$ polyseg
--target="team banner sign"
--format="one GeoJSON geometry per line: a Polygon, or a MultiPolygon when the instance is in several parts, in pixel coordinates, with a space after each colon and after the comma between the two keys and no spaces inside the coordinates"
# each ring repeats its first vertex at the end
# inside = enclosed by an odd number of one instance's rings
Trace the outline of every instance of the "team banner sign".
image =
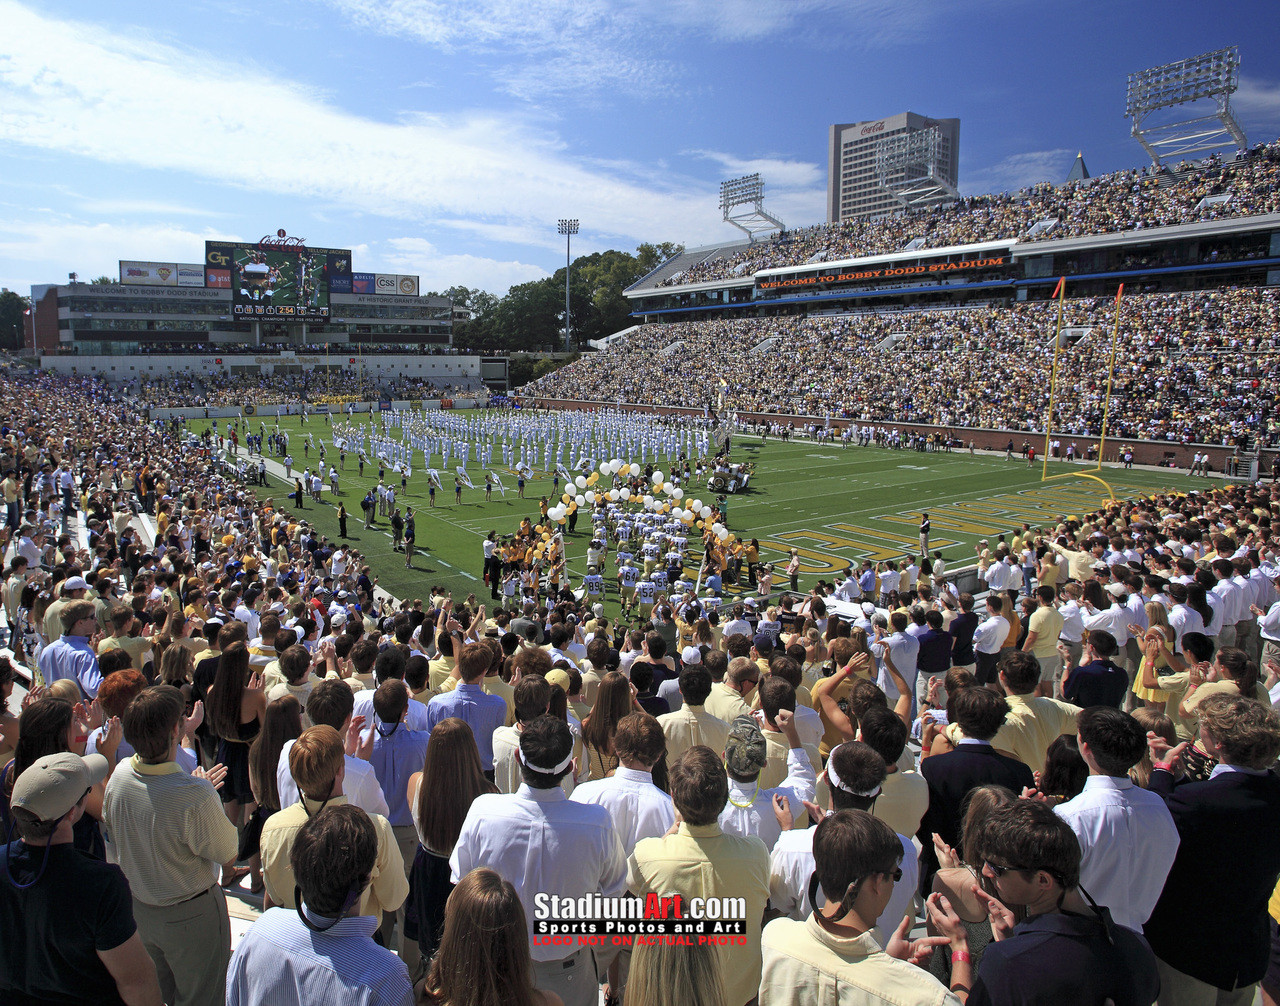
{"type": "Polygon", "coordinates": [[[1011,260],[1008,254],[994,254],[972,259],[876,263],[835,271],[829,270],[786,274],[776,273],[759,276],[756,282],[757,289],[774,295],[788,291],[815,291],[843,285],[877,283],[905,279],[936,279],[956,275],[970,277],[995,271],[1006,272],[1011,260]]]}

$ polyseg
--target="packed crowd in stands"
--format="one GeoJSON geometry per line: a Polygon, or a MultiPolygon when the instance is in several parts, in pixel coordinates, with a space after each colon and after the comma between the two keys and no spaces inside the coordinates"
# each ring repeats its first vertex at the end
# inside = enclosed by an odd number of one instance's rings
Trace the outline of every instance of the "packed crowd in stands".
{"type": "Polygon", "coordinates": [[[1224,161],[1214,156],[1198,168],[1183,167],[1175,184],[1161,184],[1161,177],[1149,171],[1127,170],[1058,186],[1046,183],[1016,192],[968,197],[952,205],[871,220],[854,220],[784,233],[772,241],[758,243],[698,262],[661,282],[662,287],[705,282],[768,269],[896,252],[917,239],[925,249],[1001,239],[1025,241],[1108,233],[1277,212],[1280,208],[1280,141],[1257,146],[1242,159],[1224,161]],[[1229,194],[1225,202],[1209,198],[1229,194]]]}
{"type": "MultiPolygon", "coordinates": [[[[694,374],[703,393],[730,411],[786,413],[877,423],[911,422],[1017,431],[1043,430],[1054,354],[1057,303],[1037,302],[1008,306],[793,318],[768,318],[652,325],[527,385],[522,393],[542,398],[640,402],[674,406],[704,404],[690,398],[688,380],[694,374]]],[[[1280,438],[1275,409],[1280,360],[1280,296],[1271,288],[1230,288],[1186,293],[1125,296],[1108,430],[1115,437],[1233,445],[1244,435],[1271,444],[1280,438]]],[[[1114,316],[1111,298],[1068,299],[1063,324],[1070,341],[1059,355],[1059,396],[1054,428],[1068,435],[1097,434],[1101,427],[1114,316]]]]}
{"type": "MultiPolygon", "coordinates": [[[[870,565],[786,598],[719,605],[690,593],[654,597],[633,629],[569,588],[490,608],[440,592],[399,602],[382,595],[358,550],[319,535],[287,501],[256,498],[204,446],[178,443],[179,426],[145,421],[98,380],[12,374],[0,386],[5,614],[15,656],[35,685],[16,709],[14,661],[0,659],[0,810],[11,841],[0,850],[0,1001],[202,1005],[318,1003],[592,1006],[598,1002],[697,1006],[992,1003],[1243,1004],[1280,997],[1280,714],[1280,488],[1274,483],[1134,500],[978,545],[986,600],[955,591],[942,567],[870,565]],[[533,932],[547,902],[572,913],[585,897],[658,899],[741,899],[743,932],[722,939],[554,940],[533,932]],[[247,878],[265,910],[233,947],[225,890],[247,878]]],[[[624,545],[594,541],[600,563],[624,545]]]]}
{"type": "Polygon", "coordinates": [[[199,377],[189,375],[136,378],[125,389],[140,404],[151,407],[205,407],[253,405],[264,406],[301,402],[343,402],[406,399],[471,397],[485,392],[485,385],[478,377],[464,376],[425,378],[388,375],[367,368],[363,371],[337,370],[330,373],[308,371],[302,374],[242,375],[217,372],[199,377]]]}

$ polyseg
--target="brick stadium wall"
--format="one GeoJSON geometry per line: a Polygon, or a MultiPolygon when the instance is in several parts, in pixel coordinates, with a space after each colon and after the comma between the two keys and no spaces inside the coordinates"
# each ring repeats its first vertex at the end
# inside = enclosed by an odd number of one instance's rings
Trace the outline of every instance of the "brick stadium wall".
{"type": "MultiPolygon", "coordinates": [[[[1221,446],[1141,440],[1117,440],[1108,438],[1105,461],[1118,462],[1117,450],[1121,444],[1132,446],[1135,465],[1163,465],[1171,456],[1177,468],[1188,469],[1194,454],[1208,452],[1212,471],[1221,471],[1233,450],[1221,446]]],[[[895,427],[904,432],[920,432],[927,436],[938,432],[951,433],[968,443],[971,439],[977,449],[1003,450],[1011,438],[1019,452],[1023,439],[1029,440],[1040,453],[1044,442],[1043,436],[1003,430],[958,428],[914,423],[876,423],[895,427]]],[[[535,407],[571,410],[585,410],[616,407],[616,403],[595,401],[530,398],[516,395],[517,400],[535,407]]],[[[738,415],[749,422],[791,422],[801,427],[808,423],[824,423],[825,417],[749,412],[738,415]]],[[[702,409],[628,403],[629,408],[661,414],[702,415],[702,409]]],[[[1074,440],[1081,455],[1098,444],[1098,437],[1070,436],[1060,434],[1055,436],[1064,447],[1074,440]]],[[[1260,475],[1269,475],[1272,464],[1280,452],[1273,448],[1261,450],[1260,475]]],[[[851,421],[832,419],[832,426],[840,431],[851,421]]]]}

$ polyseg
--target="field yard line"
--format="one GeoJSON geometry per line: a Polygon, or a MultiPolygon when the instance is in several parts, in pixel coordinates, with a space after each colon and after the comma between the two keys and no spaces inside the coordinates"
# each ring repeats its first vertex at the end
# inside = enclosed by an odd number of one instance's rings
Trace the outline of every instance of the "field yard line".
{"type": "MultiPolygon", "coordinates": [[[[929,506],[974,496],[983,497],[998,494],[990,488],[961,494],[951,494],[928,501],[929,506]]],[[[850,511],[822,514],[823,519],[833,521],[837,518],[845,516],[856,516],[863,515],[873,510],[886,508],[882,507],[870,507],[866,510],[850,511]]],[[[756,530],[765,529],[782,529],[793,528],[798,530],[807,528],[813,525],[799,525],[791,523],[780,523],[782,524],[752,525],[756,530]]],[[[733,507],[729,513],[731,520],[733,515],[733,507]]],[[[919,508],[914,506],[907,509],[912,510],[919,508]]],[[[760,537],[753,533],[752,537],[760,537]]],[[[894,511],[900,513],[905,511],[894,511]]]]}

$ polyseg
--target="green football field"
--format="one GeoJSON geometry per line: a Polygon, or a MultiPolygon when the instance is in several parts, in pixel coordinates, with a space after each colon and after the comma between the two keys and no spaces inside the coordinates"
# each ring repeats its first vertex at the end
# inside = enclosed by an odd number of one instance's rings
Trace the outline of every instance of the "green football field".
{"type": "MultiPolygon", "coordinates": [[[[733,461],[753,461],[757,467],[747,492],[728,496],[727,525],[736,536],[759,539],[763,560],[776,562],[775,586],[790,549],[797,548],[803,562],[800,585],[807,590],[819,577],[829,579],[851,562],[900,558],[917,550],[920,512],[928,510],[932,525],[930,550],[940,550],[953,568],[972,562],[976,541],[1009,533],[1028,523],[1034,527],[1097,508],[1109,495],[1102,484],[1074,473],[1093,468],[1051,462],[1049,475],[1065,477],[1041,481],[1041,463],[965,452],[934,453],[771,440],[762,446],[757,438],[734,438],[733,461]]],[[[417,550],[412,569],[405,569],[403,555],[393,552],[386,518],[380,518],[375,529],[365,530],[359,501],[377,481],[377,464],[366,464],[363,480],[357,474],[355,456],[349,454],[340,479],[340,497],[347,507],[350,541],[366,556],[382,587],[399,597],[425,597],[434,584],[460,595],[489,593],[482,582],[482,542],[487,532],[512,533],[525,515],[538,522],[540,496],[557,502],[550,473],[529,480],[523,501],[516,496],[514,471],[495,465],[509,491],[485,503],[482,468],[474,461],[467,471],[477,489],[464,489],[462,503],[455,506],[452,480],[445,472],[434,510],[427,507],[426,475],[417,465],[406,495],[398,493],[398,502],[417,512],[417,550]]],[[[1219,480],[1193,479],[1178,471],[1107,468],[1100,474],[1120,498],[1162,490],[1184,490],[1220,485],[1219,480]]],[[[572,582],[579,587],[592,525],[584,510],[574,534],[565,536],[572,582]]],[[[325,487],[320,506],[308,499],[305,517],[332,539],[337,537],[336,501],[325,487]]],[[[330,440],[331,432],[321,417],[312,416],[304,428],[297,417],[282,419],[282,428],[330,440]]],[[[283,481],[275,478],[259,495],[273,497],[279,507],[290,505],[283,481]]],[[[696,496],[713,503],[715,495],[704,486],[686,486],[686,502],[696,496]]],[[[290,443],[297,470],[307,465],[297,436],[290,443]]],[[[616,587],[610,581],[609,613],[617,612],[616,587]]]]}

